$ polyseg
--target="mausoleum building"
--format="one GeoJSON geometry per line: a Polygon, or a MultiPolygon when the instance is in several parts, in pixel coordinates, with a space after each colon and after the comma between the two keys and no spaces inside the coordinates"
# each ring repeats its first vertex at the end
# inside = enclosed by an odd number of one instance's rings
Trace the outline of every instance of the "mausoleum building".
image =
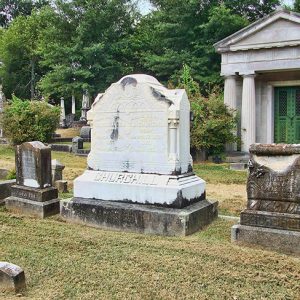
{"type": "MultiPolygon", "coordinates": [[[[241,150],[247,152],[252,143],[300,143],[300,14],[280,9],[222,40],[214,45],[216,50],[222,56],[221,73],[224,78],[224,102],[230,107],[238,111],[240,116],[240,120],[237,134],[241,136],[242,143],[241,150]]],[[[228,150],[236,150],[236,145],[231,145],[228,150]]]]}

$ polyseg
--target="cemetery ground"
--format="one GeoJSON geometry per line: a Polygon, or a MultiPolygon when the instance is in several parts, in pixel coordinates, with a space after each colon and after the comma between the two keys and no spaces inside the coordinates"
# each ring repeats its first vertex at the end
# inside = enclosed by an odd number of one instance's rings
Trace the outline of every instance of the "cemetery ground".
{"type": "MultiPolygon", "coordinates": [[[[220,219],[215,221],[203,231],[187,237],[162,237],[101,230],[79,225],[65,223],[57,216],[42,220],[10,214],[2,207],[0,211],[0,259],[12,262],[24,268],[27,279],[27,290],[23,296],[30,299],[163,299],[299,299],[300,291],[300,258],[260,249],[259,247],[245,247],[230,243],[230,230],[235,221],[220,219]]],[[[207,198],[219,200],[220,204],[219,214],[236,215],[246,206],[246,194],[245,190],[246,172],[228,170],[227,165],[200,164],[194,166],[195,173],[207,181],[207,198]]],[[[86,169],[86,158],[60,152],[52,152],[52,158],[60,160],[66,167],[64,171],[64,178],[70,182],[86,169]]],[[[0,146],[0,168],[14,169],[14,149],[7,146],[0,146]]],[[[12,295],[0,294],[0,298],[15,299],[12,295]]],[[[63,197],[71,197],[70,193],[63,197]]]]}

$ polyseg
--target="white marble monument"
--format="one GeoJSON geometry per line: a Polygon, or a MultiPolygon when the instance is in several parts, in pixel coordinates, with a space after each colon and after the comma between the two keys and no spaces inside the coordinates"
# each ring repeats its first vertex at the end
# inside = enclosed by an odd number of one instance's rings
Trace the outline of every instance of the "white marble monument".
{"type": "Polygon", "coordinates": [[[196,199],[205,199],[205,182],[191,173],[192,169],[192,161],[189,142],[190,107],[188,98],[184,90],[169,90],[161,85],[155,78],[145,75],[133,75],[122,78],[119,82],[113,84],[104,94],[99,94],[87,116],[92,128],[91,151],[88,157],[88,170],[74,182],[74,197],[93,198],[107,200],[168,205],[179,207],[185,206],[196,199]]]}
{"type": "MultiPolygon", "coordinates": [[[[184,89],[170,90],[161,85],[155,78],[147,75],[129,75],[111,85],[104,94],[99,94],[87,115],[91,128],[91,151],[88,157],[88,169],[74,181],[74,205],[71,211],[77,206],[80,216],[86,220],[87,216],[83,217],[86,211],[80,208],[85,199],[94,200],[93,204],[89,201],[88,205],[96,205],[96,201],[116,203],[136,204],[140,205],[138,209],[142,212],[141,204],[150,204],[156,207],[174,208],[177,212],[196,203],[201,203],[209,207],[207,216],[214,216],[216,206],[205,200],[205,182],[192,172],[192,159],[190,153],[190,104],[184,89]]],[[[205,218],[207,224],[212,217],[205,218]]],[[[120,217],[124,215],[120,213],[120,217]]]]}

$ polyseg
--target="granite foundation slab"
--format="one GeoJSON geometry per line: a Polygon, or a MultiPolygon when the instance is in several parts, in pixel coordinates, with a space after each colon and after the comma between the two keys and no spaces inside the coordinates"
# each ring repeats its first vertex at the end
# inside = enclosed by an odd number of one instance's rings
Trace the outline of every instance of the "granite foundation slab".
{"type": "Polygon", "coordinates": [[[50,187],[42,189],[33,188],[24,186],[14,185],[11,188],[11,196],[18,198],[22,198],[34,201],[43,202],[54,199],[58,199],[58,191],[55,187],[50,187]]]}
{"type": "Polygon", "coordinates": [[[300,232],[288,230],[284,230],[269,228],[262,227],[248,226],[238,224],[233,226],[231,230],[231,238],[232,242],[236,242],[245,244],[250,245],[256,245],[264,247],[268,249],[282,252],[290,254],[300,255],[300,232]]]}
{"type": "Polygon", "coordinates": [[[192,234],[201,229],[213,221],[217,216],[217,208],[218,202],[204,200],[181,209],[160,207],[152,205],[135,204],[109,201],[80,198],[73,198],[70,200],[65,200],[61,202],[61,216],[67,220],[67,221],[104,229],[132,232],[138,233],[153,234],[167,236],[184,236],[192,234]]]}
{"type": "Polygon", "coordinates": [[[277,229],[296,231],[300,231],[300,215],[296,214],[284,213],[272,212],[262,211],[248,210],[244,210],[241,214],[241,225],[251,226],[258,227],[263,227],[277,229]]]}
{"type": "Polygon", "coordinates": [[[40,218],[44,218],[57,214],[59,214],[60,210],[60,203],[59,199],[54,199],[43,202],[34,201],[22,198],[11,196],[5,199],[6,209],[14,213],[32,216],[40,218]]]}

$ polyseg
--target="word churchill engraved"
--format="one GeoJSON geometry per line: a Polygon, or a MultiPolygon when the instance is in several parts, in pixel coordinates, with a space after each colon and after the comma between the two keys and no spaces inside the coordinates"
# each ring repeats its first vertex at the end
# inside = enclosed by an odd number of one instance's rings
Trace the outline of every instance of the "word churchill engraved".
{"type": "Polygon", "coordinates": [[[91,151],[87,159],[88,169],[74,181],[74,197],[72,201],[62,206],[62,214],[67,217],[88,223],[95,226],[114,228],[131,231],[148,232],[171,235],[192,233],[211,221],[217,215],[216,204],[205,200],[205,182],[192,172],[192,159],[190,153],[190,103],[184,90],[169,90],[162,85],[153,77],[146,75],[130,75],[124,77],[119,81],[111,85],[106,92],[97,96],[87,117],[91,127],[91,151]],[[195,224],[188,218],[193,213],[200,217],[194,217],[195,224]],[[175,209],[172,213],[162,209],[175,209]],[[173,217],[165,216],[171,213],[173,217]],[[87,212],[94,211],[92,215],[87,212]]]}
{"type": "Polygon", "coordinates": [[[159,183],[156,181],[157,177],[153,175],[139,174],[114,173],[104,172],[100,172],[99,174],[98,172],[94,180],[97,181],[107,182],[118,183],[139,184],[152,185],[156,185],[159,183]]]}

